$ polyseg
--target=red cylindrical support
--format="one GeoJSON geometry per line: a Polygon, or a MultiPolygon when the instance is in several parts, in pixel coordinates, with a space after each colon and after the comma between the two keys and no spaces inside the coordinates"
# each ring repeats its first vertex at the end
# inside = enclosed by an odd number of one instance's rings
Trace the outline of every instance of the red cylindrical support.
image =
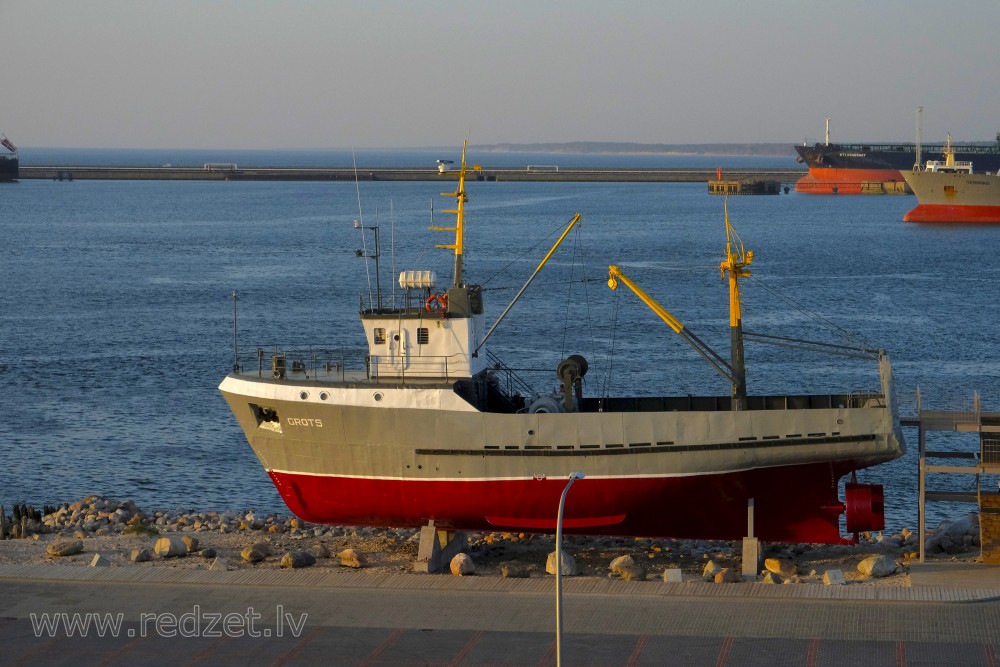
{"type": "Polygon", "coordinates": [[[849,483],[845,485],[846,527],[847,533],[853,533],[876,530],[883,530],[885,526],[884,507],[884,493],[882,485],[849,483]]]}

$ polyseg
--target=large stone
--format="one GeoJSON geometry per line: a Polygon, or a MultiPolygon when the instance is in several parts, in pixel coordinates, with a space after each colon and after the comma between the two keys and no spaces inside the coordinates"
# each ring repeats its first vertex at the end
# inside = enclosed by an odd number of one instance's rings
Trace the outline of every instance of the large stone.
{"type": "Polygon", "coordinates": [[[706,564],[703,570],[702,576],[705,581],[714,581],[716,574],[722,570],[723,568],[717,564],[714,560],[709,560],[706,564]]]}
{"type": "Polygon", "coordinates": [[[317,542],[308,549],[309,553],[318,559],[323,558],[328,558],[332,555],[329,549],[323,542],[317,542]]]}
{"type": "Polygon", "coordinates": [[[621,575],[620,569],[623,567],[631,567],[635,566],[634,559],[629,555],[624,555],[616,558],[610,563],[610,569],[612,573],[621,575]]]}
{"type": "Polygon", "coordinates": [[[136,549],[131,552],[130,559],[131,562],[146,562],[152,560],[152,554],[149,549],[136,549]]]}
{"type": "Polygon", "coordinates": [[[968,515],[953,522],[945,528],[944,533],[948,536],[954,539],[955,542],[962,542],[961,538],[966,535],[977,535],[979,532],[979,515],[976,513],[969,513],[968,515]]]}
{"type": "Polygon", "coordinates": [[[842,571],[838,569],[834,569],[832,570],[827,570],[823,576],[823,583],[826,585],[846,585],[846,580],[842,571]]]}
{"type": "Polygon", "coordinates": [[[776,558],[768,558],[764,560],[764,566],[766,570],[775,574],[779,575],[784,579],[790,578],[798,574],[798,569],[794,563],[790,559],[776,558]]]}
{"type": "Polygon", "coordinates": [[[760,583],[767,584],[772,584],[776,585],[784,583],[784,579],[778,574],[769,570],[765,570],[762,576],[761,575],[760,583]]]}
{"type": "Polygon", "coordinates": [[[731,568],[723,568],[714,575],[714,583],[737,583],[743,581],[742,574],[731,568]]]}
{"type": "Polygon", "coordinates": [[[283,568],[299,568],[311,566],[316,563],[316,558],[311,554],[305,551],[299,550],[294,550],[283,555],[280,565],[283,568]]]}
{"type": "Polygon", "coordinates": [[[465,576],[475,574],[476,569],[473,561],[471,557],[464,553],[459,553],[450,560],[450,570],[453,575],[458,576],[465,576]]]}
{"type": "Polygon", "coordinates": [[[940,545],[944,552],[953,555],[963,553],[966,549],[964,541],[964,536],[956,536],[945,534],[940,536],[940,545]]]}
{"type": "Polygon", "coordinates": [[[666,583],[683,583],[683,574],[681,568],[668,568],[663,571],[663,581],[666,583]]]}
{"type": "Polygon", "coordinates": [[[241,553],[241,557],[247,562],[255,563],[262,561],[270,555],[270,543],[262,541],[256,542],[244,548],[241,553]]]}
{"type": "Polygon", "coordinates": [[[83,544],[82,540],[76,539],[68,539],[62,538],[48,545],[47,550],[48,555],[56,557],[60,557],[78,554],[83,551],[83,544]]]}
{"type": "MultiPolygon", "coordinates": [[[[572,555],[564,550],[560,550],[560,572],[561,576],[575,576],[579,574],[576,562],[572,555]]],[[[556,551],[548,553],[546,564],[546,573],[556,575],[556,551]]]]}
{"type": "Polygon", "coordinates": [[[186,543],[180,537],[174,536],[163,537],[158,538],[154,545],[154,551],[156,555],[165,558],[186,556],[188,552],[186,543]]]}
{"type": "Polygon", "coordinates": [[[364,555],[351,548],[347,548],[337,554],[341,566],[353,568],[362,568],[367,565],[367,561],[364,555]]]}
{"type": "Polygon", "coordinates": [[[888,576],[894,573],[896,569],[896,565],[894,560],[884,555],[875,555],[862,560],[858,565],[857,569],[863,575],[875,578],[888,576]]]}
{"type": "Polygon", "coordinates": [[[885,536],[880,534],[878,541],[882,546],[898,549],[902,547],[904,542],[903,538],[900,536],[885,536]]]}
{"type": "Polygon", "coordinates": [[[107,567],[111,565],[107,558],[100,554],[95,554],[95,555],[90,564],[90,567],[107,567]]]}
{"type": "Polygon", "coordinates": [[[506,563],[501,565],[501,575],[506,578],[530,578],[530,572],[528,568],[516,563],[506,563]]]}
{"type": "Polygon", "coordinates": [[[190,554],[198,551],[199,545],[199,539],[189,535],[185,535],[180,538],[185,545],[187,554],[190,554]]]}
{"type": "Polygon", "coordinates": [[[228,565],[226,561],[221,557],[216,557],[213,561],[209,567],[209,571],[228,571],[228,565]]]}
{"type": "Polygon", "coordinates": [[[646,581],[646,571],[644,566],[634,564],[625,564],[619,566],[618,573],[624,581],[646,581]]]}

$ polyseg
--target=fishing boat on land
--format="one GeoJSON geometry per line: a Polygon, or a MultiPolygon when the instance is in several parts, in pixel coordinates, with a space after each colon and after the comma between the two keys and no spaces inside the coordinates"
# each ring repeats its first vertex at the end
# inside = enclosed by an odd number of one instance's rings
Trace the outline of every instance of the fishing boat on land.
{"type": "MultiPolygon", "coordinates": [[[[888,357],[880,350],[836,350],[864,356],[878,366],[877,388],[839,394],[752,395],[747,393],[743,343],[739,282],[753,260],[725,215],[726,252],[719,269],[729,282],[731,358],[717,354],[629,278],[620,266],[609,266],[609,288],[628,287],[707,361],[731,385],[729,396],[590,396],[585,389],[588,360],[571,354],[556,367],[557,391],[535,391],[484,345],[511,306],[487,330],[483,289],[466,280],[463,263],[467,167],[464,148],[454,193],[455,226],[435,229],[454,232],[454,242],[440,246],[454,251],[454,278],[442,289],[431,271],[403,271],[399,276],[401,299],[364,301],[360,315],[368,352],[353,369],[338,356],[259,348],[249,366],[234,352],[234,366],[219,388],[257,456],[291,511],[310,522],[337,524],[409,527],[430,526],[446,530],[556,532],[558,501],[570,475],[582,470],[586,475],[566,502],[562,528],[570,533],[735,540],[748,534],[748,507],[752,507],[754,537],[771,541],[840,543],[844,540],[839,519],[846,513],[847,532],[880,529],[884,523],[882,486],[849,481],[840,500],[842,478],[903,454],[888,357]]],[[[518,359],[517,367],[531,367],[531,359],[518,359]]],[[[559,242],[580,219],[575,215],[559,242]]]]}
{"type": "Polygon", "coordinates": [[[943,160],[928,160],[923,170],[913,170],[904,174],[907,183],[917,197],[918,205],[904,215],[904,221],[913,222],[948,223],[1000,223],[1000,173],[974,173],[972,161],[957,160],[949,135],[943,160]]]}

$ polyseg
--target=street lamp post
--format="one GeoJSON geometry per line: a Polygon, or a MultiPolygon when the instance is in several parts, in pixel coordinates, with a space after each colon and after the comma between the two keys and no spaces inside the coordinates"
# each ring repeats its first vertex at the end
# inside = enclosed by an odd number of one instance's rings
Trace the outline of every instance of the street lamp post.
{"type": "Polygon", "coordinates": [[[565,502],[570,488],[574,482],[585,477],[584,472],[572,472],[568,478],[568,482],[563,491],[559,502],[556,529],[555,562],[556,590],[556,667],[561,667],[562,621],[562,599],[561,576],[561,557],[562,527],[565,502]]]}

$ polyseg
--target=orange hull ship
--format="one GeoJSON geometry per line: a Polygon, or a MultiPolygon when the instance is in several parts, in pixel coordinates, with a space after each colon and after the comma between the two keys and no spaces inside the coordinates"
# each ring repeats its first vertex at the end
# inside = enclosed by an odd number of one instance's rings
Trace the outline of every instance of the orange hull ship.
{"type": "Polygon", "coordinates": [[[871,169],[818,167],[810,169],[809,173],[797,181],[795,188],[797,192],[802,192],[810,194],[862,194],[870,190],[872,183],[904,183],[903,177],[898,169],[871,169]]]}
{"type": "Polygon", "coordinates": [[[918,206],[904,215],[904,222],[953,223],[1000,223],[1000,176],[988,175],[933,172],[916,172],[905,175],[906,180],[918,198],[918,206]]]}
{"type": "Polygon", "coordinates": [[[797,146],[798,160],[809,167],[809,173],[796,183],[796,191],[811,194],[867,194],[880,193],[901,194],[908,193],[904,174],[911,171],[925,159],[932,161],[944,161],[947,151],[952,151],[959,160],[974,161],[979,172],[997,172],[1000,168],[1000,132],[994,142],[975,142],[952,147],[950,141],[945,145],[922,145],[918,139],[916,143],[872,144],[836,144],[830,142],[829,119],[828,117],[825,143],[797,146]]]}
{"type": "Polygon", "coordinates": [[[904,173],[906,181],[918,199],[918,206],[905,214],[904,221],[938,223],[1000,223],[1000,174],[976,174],[970,161],[956,161],[954,152],[950,150],[950,138],[945,161],[928,161],[925,170],[904,173]]]}

